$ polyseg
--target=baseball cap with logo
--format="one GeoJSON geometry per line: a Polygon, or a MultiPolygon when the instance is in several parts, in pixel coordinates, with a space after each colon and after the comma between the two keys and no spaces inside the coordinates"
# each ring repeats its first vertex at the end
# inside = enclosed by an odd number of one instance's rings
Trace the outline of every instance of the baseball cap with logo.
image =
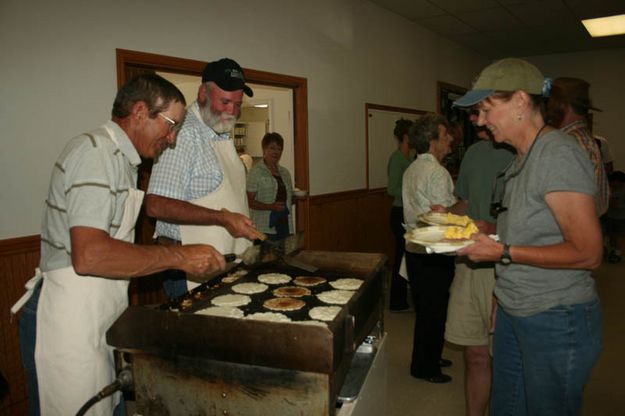
{"type": "Polygon", "coordinates": [[[545,79],[542,73],[532,64],[524,60],[516,58],[507,58],[495,62],[484,69],[482,71],[473,85],[471,90],[454,102],[453,106],[462,107],[470,107],[484,100],[497,91],[507,91],[511,92],[519,90],[523,90],[529,94],[535,94],[539,95],[543,94],[543,87],[545,79]]]}
{"type": "Polygon", "coordinates": [[[244,72],[237,62],[228,58],[223,58],[221,59],[207,64],[202,74],[202,82],[214,82],[220,88],[225,91],[232,91],[243,90],[246,95],[250,97],[254,96],[251,88],[245,84],[244,72]]]}

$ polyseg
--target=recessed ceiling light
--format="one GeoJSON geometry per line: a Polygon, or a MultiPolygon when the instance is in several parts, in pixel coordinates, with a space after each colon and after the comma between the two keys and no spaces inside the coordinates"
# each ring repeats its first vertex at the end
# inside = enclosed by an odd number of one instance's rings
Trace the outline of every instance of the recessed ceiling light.
{"type": "Polygon", "coordinates": [[[618,15],[599,18],[581,20],[583,24],[592,37],[601,37],[625,34],[625,14],[618,15]]]}

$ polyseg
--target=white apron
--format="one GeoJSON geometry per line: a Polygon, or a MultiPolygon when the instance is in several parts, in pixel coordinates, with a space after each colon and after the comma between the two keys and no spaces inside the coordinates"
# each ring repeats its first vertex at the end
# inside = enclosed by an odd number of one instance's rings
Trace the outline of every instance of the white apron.
{"type": "MultiPolygon", "coordinates": [[[[35,355],[41,410],[41,415],[75,415],[84,403],[115,379],[113,348],[106,344],[105,332],[128,306],[128,280],[77,275],[72,267],[41,273],[44,281],[38,305],[35,355]]],[[[134,240],[134,227],[143,200],[143,191],[130,188],[121,224],[113,238],[130,242],[134,240]]],[[[93,405],[86,415],[111,416],[120,398],[120,392],[93,405]]]]}
{"type": "MultiPolygon", "coordinates": [[[[225,209],[249,216],[249,211],[246,194],[246,183],[245,168],[230,140],[224,140],[211,143],[223,172],[223,180],[220,186],[213,192],[203,197],[188,202],[215,210],[225,209]]],[[[180,231],[182,244],[209,244],[222,254],[231,253],[239,254],[252,244],[246,238],[233,238],[225,227],[219,226],[180,225],[180,231]]],[[[200,284],[187,280],[187,289],[191,290],[200,284]]]]}

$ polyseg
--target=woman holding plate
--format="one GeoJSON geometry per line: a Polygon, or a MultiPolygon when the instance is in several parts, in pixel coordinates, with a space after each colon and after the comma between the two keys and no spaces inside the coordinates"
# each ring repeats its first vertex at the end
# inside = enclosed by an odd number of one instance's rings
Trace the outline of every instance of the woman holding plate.
{"type": "MultiPolygon", "coordinates": [[[[454,275],[454,257],[440,254],[421,254],[406,252],[406,264],[416,312],[412,359],[410,371],[412,376],[434,383],[448,383],[452,377],[441,372],[441,366],[452,365],[449,361],[441,358],[449,292],[449,288],[454,275]]],[[[418,155],[403,174],[402,195],[405,221],[410,228],[414,228],[420,215],[429,212],[432,205],[451,206],[457,201],[452,192],[454,188],[450,173],[440,164],[444,157],[450,153],[453,139],[448,130],[449,124],[445,117],[435,114],[424,114],[412,125],[409,132],[411,148],[415,148],[418,155]]]]}
{"type": "Polygon", "coordinates": [[[546,125],[543,114],[545,89],[543,76],[538,69],[526,61],[509,58],[494,63],[483,70],[472,89],[454,104],[464,107],[478,104],[479,112],[477,124],[489,128],[497,143],[507,143],[516,149],[517,157],[503,174],[504,189],[494,194],[492,207],[498,212],[497,229],[501,243],[481,234],[474,238],[476,242],[459,252],[474,261],[496,262],[497,279],[494,292],[498,303],[495,331],[491,412],[497,415],[572,415],[580,413],[584,385],[588,380],[602,348],[602,314],[591,270],[599,266],[602,258],[601,232],[595,209],[594,197],[597,191],[592,164],[579,145],[561,132],[546,125]]]}

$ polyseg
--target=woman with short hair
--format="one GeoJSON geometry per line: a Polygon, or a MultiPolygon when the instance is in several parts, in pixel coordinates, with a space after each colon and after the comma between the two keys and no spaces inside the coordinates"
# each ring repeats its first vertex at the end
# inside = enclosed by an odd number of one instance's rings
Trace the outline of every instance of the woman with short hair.
{"type": "MultiPolygon", "coordinates": [[[[419,254],[406,251],[406,264],[416,312],[412,359],[410,371],[412,376],[434,383],[448,383],[452,377],[441,372],[441,365],[448,366],[450,362],[441,358],[444,341],[444,333],[450,287],[454,274],[454,257],[440,254],[419,254]]],[[[430,212],[432,205],[451,206],[457,201],[453,193],[454,188],[450,173],[440,164],[444,157],[450,153],[453,139],[448,130],[449,124],[445,117],[437,114],[425,114],[417,119],[410,129],[410,147],[416,149],[418,156],[404,172],[402,193],[405,221],[410,228],[415,228],[419,215],[430,212]]]]}
{"type": "Polygon", "coordinates": [[[294,233],[293,221],[290,209],[292,202],[293,189],[291,176],[288,170],[279,164],[284,145],[284,140],[280,133],[266,133],[261,142],[263,153],[263,160],[254,165],[247,176],[247,193],[250,210],[250,217],[258,230],[266,234],[271,240],[278,240],[294,233]]]}

